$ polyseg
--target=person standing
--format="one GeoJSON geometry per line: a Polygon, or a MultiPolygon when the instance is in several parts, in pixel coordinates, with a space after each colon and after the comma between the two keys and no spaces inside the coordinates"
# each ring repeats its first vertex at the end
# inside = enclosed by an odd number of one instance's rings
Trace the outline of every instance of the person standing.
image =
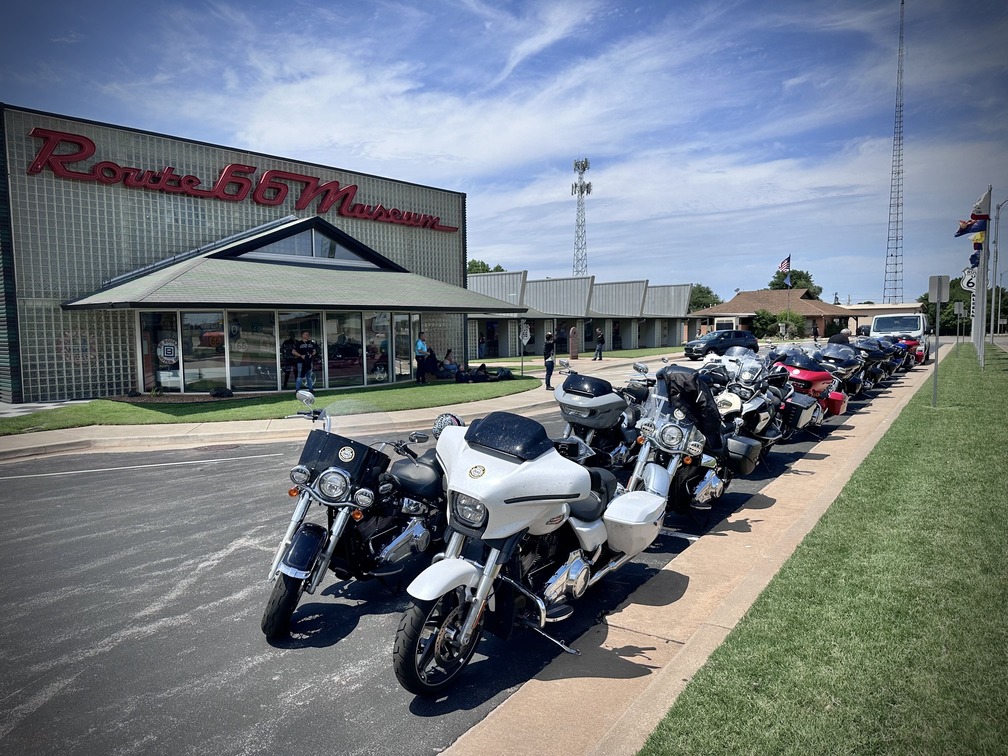
{"type": "Polygon", "coordinates": [[[592,359],[602,361],[602,355],[605,343],[605,338],[601,329],[596,329],[596,346],[595,353],[592,359]]]}
{"type": "Polygon", "coordinates": [[[416,381],[421,384],[426,384],[426,363],[429,352],[425,339],[425,332],[420,330],[415,345],[416,373],[416,381]]]}
{"type": "Polygon", "coordinates": [[[820,333],[819,331],[818,324],[814,322],[812,329],[813,342],[818,347],[818,341],[820,333]]]}
{"type": "Polygon", "coordinates": [[[318,351],[318,347],[315,341],[311,339],[309,330],[303,330],[299,341],[293,351],[294,356],[298,359],[297,366],[296,391],[301,389],[303,383],[310,392],[314,389],[314,379],[313,364],[318,351]]]}
{"type": "Polygon", "coordinates": [[[545,388],[552,391],[551,378],[554,370],[555,350],[554,338],[552,333],[547,333],[545,337],[545,341],[543,349],[543,353],[545,369],[545,388]]]}
{"type": "Polygon", "coordinates": [[[283,390],[287,390],[291,374],[297,370],[298,359],[293,355],[297,344],[294,331],[288,331],[288,337],[281,343],[280,350],[281,367],[283,376],[282,386],[283,390]]]}

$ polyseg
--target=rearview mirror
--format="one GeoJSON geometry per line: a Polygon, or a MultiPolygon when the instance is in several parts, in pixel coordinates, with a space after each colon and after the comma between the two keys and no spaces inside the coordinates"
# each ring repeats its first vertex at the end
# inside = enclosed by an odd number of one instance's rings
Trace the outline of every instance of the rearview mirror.
{"type": "Polygon", "coordinates": [[[634,362],[632,368],[638,373],[646,375],[649,370],[648,366],[644,363],[638,362],[634,362]]]}

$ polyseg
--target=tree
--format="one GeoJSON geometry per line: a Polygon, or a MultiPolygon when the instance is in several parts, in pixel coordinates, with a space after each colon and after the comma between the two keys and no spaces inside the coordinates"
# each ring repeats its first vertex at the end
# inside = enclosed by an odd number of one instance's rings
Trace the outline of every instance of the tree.
{"type": "Polygon", "coordinates": [[[787,323],[787,338],[793,338],[803,337],[805,333],[805,317],[798,313],[785,311],[775,314],[765,309],[761,309],[756,312],[752,322],[752,329],[757,338],[780,337],[780,323],[787,323]]]}
{"type": "Polygon", "coordinates": [[[688,311],[692,312],[722,303],[723,301],[712,289],[705,285],[700,283],[694,283],[692,286],[688,311]]]}
{"type": "Polygon", "coordinates": [[[759,309],[756,312],[752,321],[752,329],[756,338],[764,338],[779,335],[778,321],[778,317],[767,309],[759,309]]]}
{"type": "Polygon", "coordinates": [[[467,273],[472,274],[495,272],[505,272],[505,270],[500,264],[496,264],[492,269],[487,262],[477,259],[470,259],[467,264],[467,273]]]}
{"type": "MultiPolygon", "coordinates": [[[[819,299],[822,289],[822,287],[815,284],[810,273],[806,271],[794,269],[790,271],[791,288],[806,288],[814,299],[819,299]]],[[[789,288],[784,281],[787,273],[781,271],[777,271],[769,283],[768,288],[774,290],[781,290],[789,288]]]]}

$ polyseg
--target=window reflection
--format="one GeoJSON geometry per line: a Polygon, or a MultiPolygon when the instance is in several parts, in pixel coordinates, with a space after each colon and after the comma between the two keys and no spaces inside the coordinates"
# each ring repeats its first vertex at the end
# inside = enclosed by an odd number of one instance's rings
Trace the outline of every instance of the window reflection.
{"type": "Polygon", "coordinates": [[[362,385],[364,380],[363,366],[364,356],[364,345],[362,331],[362,319],[360,313],[328,313],[326,322],[328,379],[330,387],[362,385]]]}
{"type": "Polygon", "coordinates": [[[227,373],[223,312],[182,312],[182,354],[185,367],[184,374],[186,391],[207,391],[221,387],[226,387],[227,373]]]}
{"type": "Polygon", "coordinates": [[[273,390],[277,389],[277,373],[278,355],[273,312],[229,312],[228,349],[230,364],[231,388],[236,391],[252,391],[273,390]]]}

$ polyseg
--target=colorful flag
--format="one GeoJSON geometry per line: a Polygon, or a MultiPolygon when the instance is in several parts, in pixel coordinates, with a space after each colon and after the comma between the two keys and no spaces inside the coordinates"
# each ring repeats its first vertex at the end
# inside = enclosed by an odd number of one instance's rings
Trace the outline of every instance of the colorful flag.
{"type": "Polygon", "coordinates": [[[778,270],[780,272],[786,272],[790,271],[790,262],[791,260],[790,255],[782,261],[779,265],[778,270]]]}
{"type": "Polygon", "coordinates": [[[987,219],[976,219],[967,221],[965,220],[959,221],[959,228],[953,237],[957,237],[977,232],[986,231],[987,223],[987,219]]]}
{"type": "Polygon", "coordinates": [[[991,188],[989,187],[985,194],[980,197],[974,205],[971,215],[971,220],[977,221],[982,220],[986,221],[990,219],[991,196],[991,188]]]}

